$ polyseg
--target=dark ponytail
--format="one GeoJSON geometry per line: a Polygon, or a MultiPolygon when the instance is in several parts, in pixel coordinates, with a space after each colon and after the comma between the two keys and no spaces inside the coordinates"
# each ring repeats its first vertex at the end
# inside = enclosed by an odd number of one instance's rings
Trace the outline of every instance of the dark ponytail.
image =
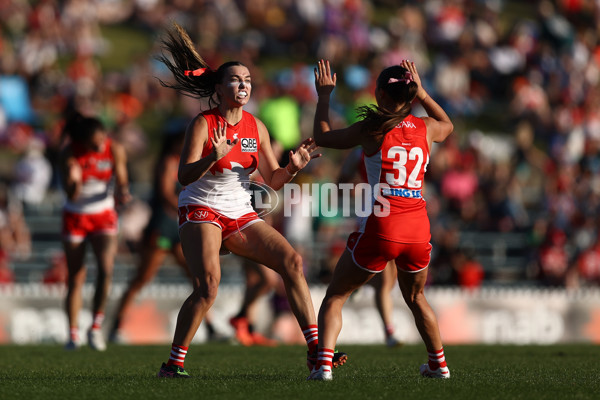
{"type": "Polygon", "coordinates": [[[222,82],[226,70],[230,67],[236,65],[244,66],[242,63],[235,61],[224,63],[214,72],[196,50],[194,44],[184,28],[174,22],[172,29],[167,30],[166,37],[160,41],[163,50],[169,53],[171,58],[163,54],[155,58],[160,61],[171,71],[176,82],[171,84],[158,79],[162,86],[174,89],[178,91],[182,94],[196,99],[209,98],[209,105],[216,91],[215,85],[222,82]]]}
{"type": "Polygon", "coordinates": [[[373,136],[383,135],[390,131],[407,117],[410,113],[412,108],[411,103],[414,99],[418,89],[418,85],[413,81],[409,71],[403,67],[396,65],[385,69],[381,72],[377,80],[377,88],[382,90],[397,104],[405,103],[398,111],[394,111],[383,108],[376,105],[372,106],[362,106],[357,109],[358,115],[363,121],[362,130],[366,133],[373,136]]]}
{"type": "Polygon", "coordinates": [[[78,112],[74,112],[67,120],[63,129],[63,136],[67,135],[73,143],[87,143],[97,131],[105,129],[101,121],[97,118],[84,116],[78,112]]]}

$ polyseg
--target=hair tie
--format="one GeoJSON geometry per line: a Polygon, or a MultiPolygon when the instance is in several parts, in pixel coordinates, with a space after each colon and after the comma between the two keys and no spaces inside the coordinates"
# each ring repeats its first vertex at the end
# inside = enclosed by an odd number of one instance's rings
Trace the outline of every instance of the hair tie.
{"type": "Polygon", "coordinates": [[[205,68],[201,68],[193,70],[185,70],[184,73],[185,76],[200,76],[204,74],[208,74],[213,72],[210,68],[206,67],[205,68]]]}
{"type": "Polygon", "coordinates": [[[400,82],[404,83],[408,85],[409,83],[414,81],[413,78],[413,77],[410,71],[406,71],[401,79],[393,78],[395,77],[390,77],[387,83],[389,84],[393,83],[400,82]]]}

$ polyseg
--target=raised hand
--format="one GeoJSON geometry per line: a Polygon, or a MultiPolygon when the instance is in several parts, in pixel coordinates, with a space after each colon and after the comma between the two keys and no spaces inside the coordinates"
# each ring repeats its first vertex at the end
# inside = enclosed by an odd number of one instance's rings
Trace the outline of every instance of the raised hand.
{"type": "Polygon", "coordinates": [[[423,100],[427,97],[427,93],[422,86],[420,77],[416,68],[415,63],[408,60],[404,60],[401,62],[401,66],[407,69],[412,75],[413,80],[418,86],[418,88],[416,96],[419,100],[423,100]]]}
{"type": "Polygon", "coordinates": [[[335,73],[332,75],[329,61],[319,60],[318,63],[317,68],[314,69],[315,79],[315,84],[318,96],[328,96],[332,92],[336,85],[337,77],[335,73]]]}
{"type": "Polygon", "coordinates": [[[304,168],[312,159],[317,158],[323,156],[320,153],[316,154],[311,154],[319,148],[315,143],[313,138],[309,138],[304,140],[295,151],[290,151],[289,156],[289,163],[287,167],[288,171],[293,174],[304,168]]]}
{"type": "Polygon", "coordinates": [[[238,137],[232,141],[226,140],[226,124],[221,124],[221,122],[218,122],[218,127],[213,129],[213,135],[210,139],[213,146],[213,152],[215,153],[216,161],[217,161],[226,156],[231,150],[239,141],[238,137]]]}

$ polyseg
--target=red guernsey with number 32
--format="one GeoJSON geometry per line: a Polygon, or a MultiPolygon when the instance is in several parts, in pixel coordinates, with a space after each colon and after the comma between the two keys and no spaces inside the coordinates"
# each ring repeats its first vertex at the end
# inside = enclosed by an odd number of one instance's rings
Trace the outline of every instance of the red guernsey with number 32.
{"type": "MultiPolygon", "coordinates": [[[[428,243],[431,237],[429,220],[427,214],[426,203],[422,195],[424,176],[430,158],[429,147],[426,135],[427,129],[422,119],[409,115],[393,129],[386,134],[378,152],[374,154],[365,156],[365,164],[369,184],[374,187],[379,184],[380,189],[377,197],[383,196],[387,202],[377,201],[390,214],[384,217],[379,213],[374,213],[362,221],[360,231],[367,231],[372,234],[390,241],[405,243],[428,243]]],[[[374,189],[373,194],[378,192],[374,189]]]]}

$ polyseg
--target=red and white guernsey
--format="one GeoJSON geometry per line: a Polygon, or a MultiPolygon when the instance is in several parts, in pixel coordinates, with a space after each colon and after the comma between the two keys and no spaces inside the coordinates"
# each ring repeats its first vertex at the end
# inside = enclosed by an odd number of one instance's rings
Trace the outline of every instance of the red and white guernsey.
{"type": "Polygon", "coordinates": [[[108,137],[104,143],[102,149],[98,152],[91,151],[76,143],[72,144],[72,154],[81,167],[82,171],[82,185],[80,195],[74,200],[67,200],[63,210],[79,214],[96,214],[107,210],[114,209],[115,205],[113,189],[114,161],[111,145],[111,141],[108,137]]]}
{"type": "MultiPolygon", "coordinates": [[[[403,243],[428,243],[431,237],[429,220],[426,209],[426,203],[422,195],[424,176],[430,157],[429,148],[426,135],[426,126],[423,120],[410,114],[399,124],[386,134],[378,152],[371,155],[365,155],[364,159],[368,181],[372,188],[374,193],[384,197],[389,203],[389,213],[379,213],[375,212],[362,220],[359,230],[391,241],[403,243]]],[[[375,205],[380,206],[385,203],[375,200],[375,205]]]]}
{"type": "Polygon", "coordinates": [[[208,125],[208,140],[202,152],[202,157],[209,155],[213,148],[210,138],[214,136],[213,129],[217,128],[218,121],[227,126],[226,136],[227,140],[239,139],[239,143],[224,157],[217,161],[205,175],[196,181],[184,187],[179,196],[179,207],[190,205],[197,205],[209,207],[218,213],[232,219],[236,219],[254,211],[251,202],[251,196],[248,188],[250,181],[249,176],[257,169],[259,158],[258,154],[260,147],[259,134],[255,118],[249,113],[244,111],[240,122],[234,126],[228,123],[221,115],[217,107],[202,114],[208,125]]]}

